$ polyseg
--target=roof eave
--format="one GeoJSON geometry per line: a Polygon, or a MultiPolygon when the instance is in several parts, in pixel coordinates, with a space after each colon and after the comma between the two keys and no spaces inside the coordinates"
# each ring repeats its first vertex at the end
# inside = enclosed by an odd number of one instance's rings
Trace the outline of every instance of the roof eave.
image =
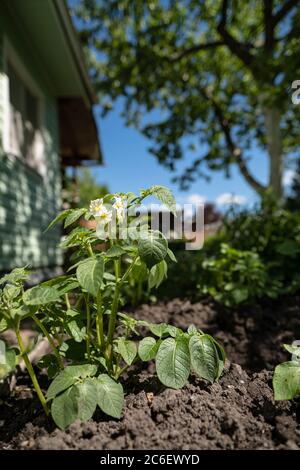
{"type": "Polygon", "coordinates": [[[94,89],[92,85],[88,74],[78,36],[69,13],[65,0],[53,0],[53,4],[55,9],[63,31],[65,35],[67,41],[79,74],[81,78],[87,97],[91,106],[97,103],[97,97],[94,89]]]}

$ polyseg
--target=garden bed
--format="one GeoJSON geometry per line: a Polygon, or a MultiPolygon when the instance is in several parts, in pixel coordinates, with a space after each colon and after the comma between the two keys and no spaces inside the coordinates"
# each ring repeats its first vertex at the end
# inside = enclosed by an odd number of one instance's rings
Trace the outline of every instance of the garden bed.
{"type": "Polygon", "coordinates": [[[183,328],[192,324],[214,335],[223,343],[229,359],[223,375],[219,382],[212,385],[192,375],[190,383],[181,390],[166,389],[155,377],[153,364],[137,369],[122,382],[128,394],[122,417],[119,421],[110,418],[98,411],[94,419],[86,423],[76,422],[66,431],[58,430],[51,421],[46,419],[37,400],[32,398],[31,390],[26,376],[20,378],[14,394],[0,406],[0,447],[6,449],[297,449],[300,445],[300,399],[289,402],[273,402],[272,371],[275,365],[288,358],[288,354],[282,351],[281,344],[300,338],[300,298],[294,297],[238,311],[229,312],[208,301],[192,304],[187,300],[176,299],[166,303],[139,306],[134,313],[136,317],[154,322],[164,321],[183,328]]]}

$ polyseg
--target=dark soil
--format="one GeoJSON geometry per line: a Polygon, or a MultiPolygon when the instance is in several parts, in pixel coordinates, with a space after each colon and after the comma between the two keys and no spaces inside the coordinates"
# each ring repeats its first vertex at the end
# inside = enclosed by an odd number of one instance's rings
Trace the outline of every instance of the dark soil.
{"type": "Polygon", "coordinates": [[[209,300],[195,303],[185,300],[175,299],[169,302],[150,305],[145,304],[136,309],[133,315],[137,318],[146,320],[154,323],[162,322],[169,323],[186,330],[192,323],[197,327],[215,336],[222,344],[230,361],[239,364],[248,371],[260,371],[264,369],[273,370],[278,363],[288,360],[289,354],[281,347],[285,343],[290,343],[295,340],[300,340],[300,296],[283,298],[277,301],[234,310],[228,310],[209,300]]]}
{"type": "Polygon", "coordinates": [[[150,306],[146,305],[139,307],[134,314],[140,318],[158,322],[164,321],[183,328],[193,324],[215,335],[223,343],[229,358],[226,369],[219,383],[209,385],[204,381],[192,376],[189,384],[180,391],[166,389],[156,380],[153,364],[149,364],[148,369],[134,369],[124,381],[124,387],[127,393],[123,416],[120,421],[106,417],[100,411],[89,423],[75,422],[66,432],[56,429],[52,422],[44,417],[38,402],[32,398],[26,377],[21,377],[14,395],[0,405],[0,448],[9,449],[296,449],[300,448],[300,399],[289,402],[273,402],[272,371],[263,369],[273,369],[278,362],[289,358],[281,349],[281,344],[300,338],[300,320],[299,299],[295,298],[247,310],[232,312],[222,311],[210,302],[192,304],[188,301],[175,300],[150,306]]]}

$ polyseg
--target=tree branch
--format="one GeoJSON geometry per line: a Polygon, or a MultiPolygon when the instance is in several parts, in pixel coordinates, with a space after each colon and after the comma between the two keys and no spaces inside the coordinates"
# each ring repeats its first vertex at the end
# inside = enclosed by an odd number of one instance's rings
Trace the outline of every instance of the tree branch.
{"type": "Polygon", "coordinates": [[[256,69],[253,65],[254,63],[254,59],[253,55],[249,51],[249,46],[239,42],[227,31],[228,5],[228,0],[223,0],[221,10],[221,18],[217,29],[222,38],[233,54],[237,56],[242,62],[252,70],[256,69]]]}
{"type": "Polygon", "coordinates": [[[264,0],[264,11],[265,39],[264,46],[266,51],[272,51],[274,43],[274,34],[273,11],[273,0],[264,0]]]}
{"type": "Polygon", "coordinates": [[[299,0],[287,0],[285,3],[273,17],[274,28],[297,4],[299,4],[299,0]]]}
{"type": "Polygon", "coordinates": [[[224,41],[219,40],[221,41],[215,41],[203,44],[200,44],[189,47],[191,48],[184,49],[176,54],[173,55],[170,60],[173,62],[180,60],[185,57],[192,54],[197,53],[198,51],[210,49],[225,45],[224,41]]]}
{"type": "Polygon", "coordinates": [[[241,150],[234,142],[231,133],[230,123],[225,117],[221,107],[213,98],[209,96],[202,89],[202,93],[207,100],[209,100],[212,105],[215,112],[216,117],[223,132],[227,146],[235,161],[238,166],[241,173],[247,182],[258,194],[262,195],[265,191],[266,187],[261,184],[250,172],[242,156],[241,150]]]}

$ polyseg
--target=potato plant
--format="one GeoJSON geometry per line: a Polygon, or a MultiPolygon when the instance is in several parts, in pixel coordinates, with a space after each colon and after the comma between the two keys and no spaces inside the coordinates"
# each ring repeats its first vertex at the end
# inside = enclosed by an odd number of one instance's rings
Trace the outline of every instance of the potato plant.
{"type": "MultiPolygon", "coordinates": [[[[225,360],[224,351],[214,338],[192,326],[185,332],[171,325],[151,323],[134,318],[121,311],[122,301],[130,277],[134,276],[138,279],[142,271],[147,274],[150,288],[159,286],[166,276],[168,263],[177,262],[163,235],[144,224],[137,224],[135,212],[145,197],[154,195],[171,210],[175,211],[175,202],[169,190],[161,186],[154,186],[147,190],[142,190],[138,196],[131,193],[109,195],[91,202],[89,209],[71,209],[61,212],[50,225],[48,229],[61,222],[71,230],[61,244],[64,249],[72,249],[71,266],[66,275],[54,278],[29,289],[24,289],[24,284],[29,273],[26,268],[15,269],[0,280],[0,321],[1,331],[11,327],[15,332],[19,349],[17,354],[25,363],[34,387],[46,414],[51,416],[59,428],[65,428],[77,419],[90,420],[98,406],[105,413],[117,419],[121,416],[124,398],[121,376],[138,361],[155,361],[158,379],[166,386],[177,390],[186,384],[191,371],[212,383],[221,376],[225,360]],[[46,369],[51,382],[46,394],[42,391],[20,332],[21,322],[27,318],[31,318],[39,331],[48,341],[52,351],[38,362],[39,368],[46,369]],[[81,217],[97,220],[97,232],[77,224],[81,217]],[[121,236],[125,218],[128,230],[126,237],[121,236]],[[113,220],[117,221],[115,233],[111,234],[113,220]],[[107,249],[100,251],[99,246],[105,242],[107,249]],[[142,337],[141,332],[149,331],[146,337],[142,337]]],[[[9,373],[14,365],[16,353],[5,349],[2,355],[2,370],[9,373]]]]}
{"type": "Polygon", "coordinates": [[[273,381],[273,386],[274,390],[275,400],[289,400],[294,398],[300,394],[300,345],[296,346],[292,345],[284,344],[284,348],[292,355],[292,360],[281,364],[277,365],[274,372],[273,381]]]}

